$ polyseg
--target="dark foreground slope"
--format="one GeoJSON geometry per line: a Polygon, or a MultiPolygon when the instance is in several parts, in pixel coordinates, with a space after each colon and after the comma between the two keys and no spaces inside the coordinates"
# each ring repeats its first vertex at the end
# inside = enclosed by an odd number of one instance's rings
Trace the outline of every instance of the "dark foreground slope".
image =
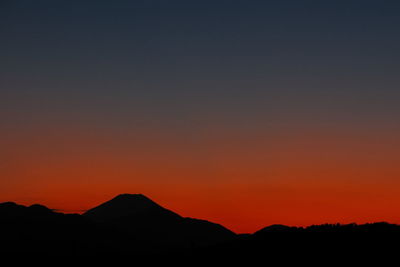
{"type": "Polygon", "coordinates": [[[107,229],[117,229],[125,235],[133,237],[138,241],[152,246],[152,250],[156,249],[160,251],[189,248],[203,246],[207,246],[224,242],[234,239],[236,234],[220,225],[213,223],[207,221],[183,217],[173,212],[162,207],[145,196],[138,194],[124,194],[117,197],[86,212],[83,216],[89,220],[107,229]]]}
{"type": "Polygon", "coordinates": [[[286,264],[305,264],[317,266],[354,264],[358,266],[368,263],[373,263],[384,267],[389,260],[396,260],[399,253],[400,226],[386,223],[337,225],[322,225],[303,228],[275,225],[267,227],[251,235],[237,235],[217,224],[201,220],[186,218],[164,208],[143,195],[121,195],[81,215],[73,215],[58,213],[40,205],[27,207],[8,202],[0,204],[0,257],[11,256],[15,259],[23,259],[45,261],[53,258],[73,261],[77,265],[86,261],[92,264],[108,260],[113,263],[124,261],[134,266],[144,261],[148,264],[158,262],[180,264],[190,266],[199,264],[206,265],[224,265],[238,263],[250,265],[280,266],[286,264]]]}
{"type": "Polygon", "coordinates": [[[24,255],[28,253],[34,254],[43,253],[46,255],[62,255],[66,254],[75,255],[78,253],[90,250],[96,250],[96,248],[90,246],[97,244],[96,226],[81,216],[79,215],[69,215],[55,212],[43,206],[37,205],[26,207],[10,202],[0,204],[0,238],[1,236],[0,250],[3,255],[15,252],[24,255]]]}
{"type": "Polygon", "coordinates": [[[117,197],[81,215],[64,214],[55,212],[43,206],[37,205],[26,207],[9,202],[0,204],[0,254],[20,253],[24,254],[28,253],[37,255],[41,254],[64,257],[90,258],[97,259],[102,257],[117,258],[128,256],[141,257],[150,257],[156,255],[167,255],[201,247],[206,247],[230,241],[236,239],[236,234],[220,225],[202,220],[183,217],[160,206],[143,195],[130,195],[125,194],[117,197]]]}
{"type": "Polygon", "coordinates": [[[360,225],[353,224],[343,225],[335,224],[317,225],[304,228],[291,227],[280,225],[274,225],[263,229],[251,235],[239,235],[235,241],[200,249],[186,258],[199,258],[199,254],[205,262],[231,262],[249,264],[264,263],[260,265],[280,266],[305,264],[309,266],[344,266],[351,265],[360,266],[374,264],[378,266],[387,266],[397,261],[400,254],[400,226],[386,223],[375,223],[360,225]]]}

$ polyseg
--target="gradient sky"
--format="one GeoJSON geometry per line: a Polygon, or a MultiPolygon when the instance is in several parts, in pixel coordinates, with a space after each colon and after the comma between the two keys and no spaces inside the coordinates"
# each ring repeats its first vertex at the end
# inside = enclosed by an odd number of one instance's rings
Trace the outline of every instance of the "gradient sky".
{"type": "Polygon", "coordinates": [[[14,201],[23,204],[41,203],[64,212],[78,212],[92,207],[121,193],[142,193],[164,206],[184,215],[218,222],[237,232],[251,232],[273,223],[296,225],[383,221],[400,223],[400,74],[400,2],[383,0],[309,1],[294,0],[258,1],[212,0],[192,1],[156,0],[120,1],[2,0],[0,4],[0,201],[14,201]]]}

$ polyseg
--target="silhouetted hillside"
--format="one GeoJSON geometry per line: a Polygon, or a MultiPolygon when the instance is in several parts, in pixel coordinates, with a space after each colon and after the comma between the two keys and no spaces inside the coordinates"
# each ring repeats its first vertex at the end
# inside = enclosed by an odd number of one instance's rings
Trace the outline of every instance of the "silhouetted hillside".
{"type": "Polygon", "coordinates": [[[232,242],[200,249],[187,257],[190,258],[197,258],[199,254],[206,261],[212,259],[219,262],[239,262],[249,265],[261,262],[267,262],[279,266],[304,264],[308,266],[335,266],[352,265],[359,266],[375,264],[379,266],[386,266],[397,259],[400,236],[400,226],[382,222],[361,225],[353,224],[333,224],[315,225],[307,227],[292,227],[281,225],[274,225],[266,227],[251,235],[240,235],[232,242]]]}
{"type": "Polygon", "coordinates": [[[344,233],[352,233],[356,234],[358,233],[373,234],[400,233],[400,225],[391,224],[384,222],[378,222],[376,223],[370,223],[359,225],[354,223],[350,224],[331,224],[313,225],[306,227],[291,227],[283,225],[272,225],[264,228],[253,234],[256,236],[268,235],[270,233],[333,233],[337,234],[344,233]]]}
{"type": "Polygon", "coordinates": [[[233,239],[236,234],[219,225],[206,221],[189,218],[184,218],[177,214],[160,206],[145,196],[138,194],[131,195],[123,194],[86,212],[83,216],[109,229],[117,229],[125,234],[142,242],[162,250],[176,248],[189,248],[195,246],[202,246],[222,242],[233,239]]]}
{"type": "Polygon", "coordinates": [[[144,216],[148,216],[162,213],[163,215],[178,218],[180,216],[168,210],[163,208],[145,196],[140,194],[121,194],[111,200],[104,203],[98,206],[87,211],[83,215],[95,221],[100,222],[106,222],[120,219],[126,217],[134,216],[138,217],[144,216]]]}
{"type": "Polygon", "coordinates": [[[359,225],[355,224],[334,224],[314,225],[307,227],[291,227],[283,225],[272,225],[264,228],[253,234],[237,235],[222,226],[207,221],[183,217],[162,207],[145,196],[124,194],[119,196],[88,211],[83,215],[58,213],[38,204],[27,207],[10,202],[0,204],[0,232],[1,240],[0,255],[34,255],[40,258],[44,255],[62,258],[67,257],[71,259],[84,259],[94,262],[107,258],[112,260],[133,258],[137,260],[154,261],[180,260],[186,262],[194,262],[208,264],[212,262],[232,263],[258,261],[288,263],[305,262],[315,265],[323,265],[327,262],[340,264],[345,258],[360,262],[365,260],[370,262],[379,259],[381,263],[397,255],[400,232],[400,226],[383,222],[359,225]]]}
{"type": "Polygon", "coordinates": [[[236,237],[234,233],[220,225],[206,221],[183,217],[160,206],[145,196],[137,194],[133,195],[123,194],[88,211],[84,215],[58,213],[40,205],[34,205],[27,207],[10,202],[0,204],[0,234],[2,239],[1,250],[4,253],[16,252],[27,253],[45,252],[52,255],[73,255],[79,257],[89,257],[96,255],[136,255],[165,254],[204,246],[208,246],[232,240],[236,237]]]}
{"type": "Polygon", "coordinates": [[[8,202],[0,205],[0,221],[1,251],[5,254],[16,252],[25,254],[28,253],[48,253],[48,255],[63,255],[67,253],[74,255],[78,253],[82,254],[89,249],[90,244],[96,245],[95,227],[88,221],[80,215],[67,214],[57,213],[41,205],[34,205],[27,207],[8,202]]]}

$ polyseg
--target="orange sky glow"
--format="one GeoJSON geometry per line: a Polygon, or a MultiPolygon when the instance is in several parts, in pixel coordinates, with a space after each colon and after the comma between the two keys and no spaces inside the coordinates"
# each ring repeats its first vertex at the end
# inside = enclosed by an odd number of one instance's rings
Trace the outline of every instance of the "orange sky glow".
{"type": "Polygon", "coordinates": [[[219,223],[237,232],[252,232],[271,224],[305,225],[325,223],[340,223],[384,221],[400,224],[400,216],[396,207],[400,206],[399,165],[399,141],[388,131],[365,135],[355,132],[330,132],[317,129],[301,133],[288,131],[286,135],[265,132],[256,134],[242,133],[230,134],[228,138],[222,138],[222,132],[204,133],[199,141],[182,143],[182,140],[166,139],[164,133],[120,139],[117,135],[113,138],[96,133],[85,133],[81,131],[62,131],[52,134],[52,138],[40,139],[40,132],[13,136],[14,142],[9,139],[4,145],[8,158],[3,161],[2,176],[10,178],[1,182],[0,201],[13,201],[23,204],[41,203],[51,208],[66,212],[81,212],[110,199],[119,193],[143,193],[161,205],[184,216],[200,218],[219,223]]]}

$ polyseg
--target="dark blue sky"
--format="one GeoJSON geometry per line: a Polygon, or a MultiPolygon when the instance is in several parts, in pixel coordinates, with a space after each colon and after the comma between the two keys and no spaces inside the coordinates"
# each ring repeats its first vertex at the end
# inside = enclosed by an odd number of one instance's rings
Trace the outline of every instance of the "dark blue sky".
{"type": "Polygon", "coordinates": [[[2,38],[0,55],[2,63],[1,88],[3,109],[30,109],[36,111],[68,112],[73,108],[82,109],[83,113],[107,109],[123,109],[122,113],[129,112],[132,106],[154,110],[162,116],[170,114],[173,118],[177,113],[202,113],[205,109],[222,112],[237,109],[244,112],[255,109],[252,115],[284,108],[290,113],[293,109],[304,112],[327,108],[334,113],[373,109],[377,112],[396,112],[399,57],[399,4],[393,1],[114,1],[3,1],[1,5],[0,31],[2,38]]]}

